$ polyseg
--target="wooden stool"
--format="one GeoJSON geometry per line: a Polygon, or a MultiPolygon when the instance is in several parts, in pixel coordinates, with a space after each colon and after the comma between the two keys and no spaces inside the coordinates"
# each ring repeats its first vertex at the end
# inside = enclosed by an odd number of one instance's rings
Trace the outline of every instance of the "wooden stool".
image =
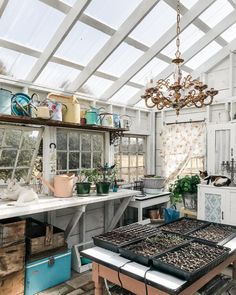
{"type": "Polygon", "coordinates": [[[184,208],[186,207],[182,207],[180,210],[181,216],[195,218],[197,218],[197,212],[195,211],[190,210],[186,209],[184,208]]]}

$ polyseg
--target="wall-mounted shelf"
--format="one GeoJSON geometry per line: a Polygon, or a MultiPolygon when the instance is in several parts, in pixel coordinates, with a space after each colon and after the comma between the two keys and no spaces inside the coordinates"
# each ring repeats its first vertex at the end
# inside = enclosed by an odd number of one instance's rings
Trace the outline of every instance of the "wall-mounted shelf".
{"type": "Polygon", "coordinates": [[[109,127],[98,125],[84,125],[73,123],[64,122],[53,120],[49,120],[36,118],[32,118],[19,116],[6,115],[0,114],[0,122],[17,124],[24,125],[33,125],[44,126],[63,127],[70,128],[87,130],[100,131],[109,132],[110,134],[110,144],[113,144],[116,140],[118,138],[124,136],[123,132],[128,131],[130,130],[127,128],[117,128],[109,127]]]}

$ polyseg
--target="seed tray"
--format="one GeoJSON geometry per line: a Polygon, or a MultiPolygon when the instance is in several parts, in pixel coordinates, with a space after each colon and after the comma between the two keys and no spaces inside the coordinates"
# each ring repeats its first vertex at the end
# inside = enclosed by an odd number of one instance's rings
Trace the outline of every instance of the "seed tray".
{"type": "Polygon", "coordinates": [[[110,250],[114,252],[119,252],[119,247],[121,247],[129,244],[133,242],[141,240],[147,237],[155,234],[159,232],[160,230],[156,227],[152,227],[145,225],[141,225],[136,223],[134,224],[122,227],[119,228],[109,232],[93,237],[94,244],[97,246],[110,250]]]}
{"type": "Polygon", "coordinates": [[[187,242],[189,242],[188,238],[177,234],[161,232],[157,234],[149,237],[144,240],[138,241],[123,247],[119,248],[119,251],[122,256],[128,259],[135,261],[144,265],[149,266],[152,264],[152,258],[174,248],[187,242]]]}
{"type": "Polygon", "coordinates": [[[212,244],[207,242],[203,243],[197,241],[193,241],[189,243],[181,246],[180,246],[161,255],[156,258],[153,258],[153,265],[158,269],[173,275],[189,281],[192,281],[203,275],[208,272],[221,262],[228,256],[230,249],[222,246],[212,244]]]}
{"type": "Polygon", "coordinates": [[[185,235],[191,233],[191,232],[206,226],[209,225],[209,222],[201,220],[190,218],[183,217],[163,225],[162,224],[159,228],[163,231],[165,231],[179,234],[183,234],[185,235]]]}
{"type": "Polygon", "coordinates": [[[214,223],[212,223],[207,226],[190,233],[189,235],[190,237],[200,241],[205,241],[220,245],[223,245],[233,238],[236,237],[236,227],[232,227],[232,226],[214,223]]]}

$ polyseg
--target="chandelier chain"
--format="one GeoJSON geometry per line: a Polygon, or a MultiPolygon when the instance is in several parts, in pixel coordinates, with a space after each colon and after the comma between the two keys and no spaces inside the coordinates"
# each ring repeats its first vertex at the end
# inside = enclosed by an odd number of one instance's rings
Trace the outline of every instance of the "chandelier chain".
{"type": "Polygon", "coordinates": [[[181,57],[181,53],[179,49],[180,47],[180,37],[179,39],[180,31],[180,2],[181,1],[177,0],[177,20],[176,35],[177,33],[176,38],[176,42],[177,50],[175,54],[176,58],[180,58],[181,57]]]}

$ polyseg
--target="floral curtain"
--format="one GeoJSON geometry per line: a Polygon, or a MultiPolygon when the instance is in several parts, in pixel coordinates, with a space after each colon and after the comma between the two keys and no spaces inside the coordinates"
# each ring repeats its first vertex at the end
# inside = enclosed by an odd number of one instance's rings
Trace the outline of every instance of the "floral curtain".
{"type": "Polygon", "coordinates": [[[161,147],[161,156],[163,160],[163,174],[167,179],[166,183],[172,182],[181,172],[192,157],[205,157],[206,153],[206,124],[203,122],[199,122],[197,123],[184,123],[167,125],[163,127],[161,134],[162,143],[161,147]]]}

